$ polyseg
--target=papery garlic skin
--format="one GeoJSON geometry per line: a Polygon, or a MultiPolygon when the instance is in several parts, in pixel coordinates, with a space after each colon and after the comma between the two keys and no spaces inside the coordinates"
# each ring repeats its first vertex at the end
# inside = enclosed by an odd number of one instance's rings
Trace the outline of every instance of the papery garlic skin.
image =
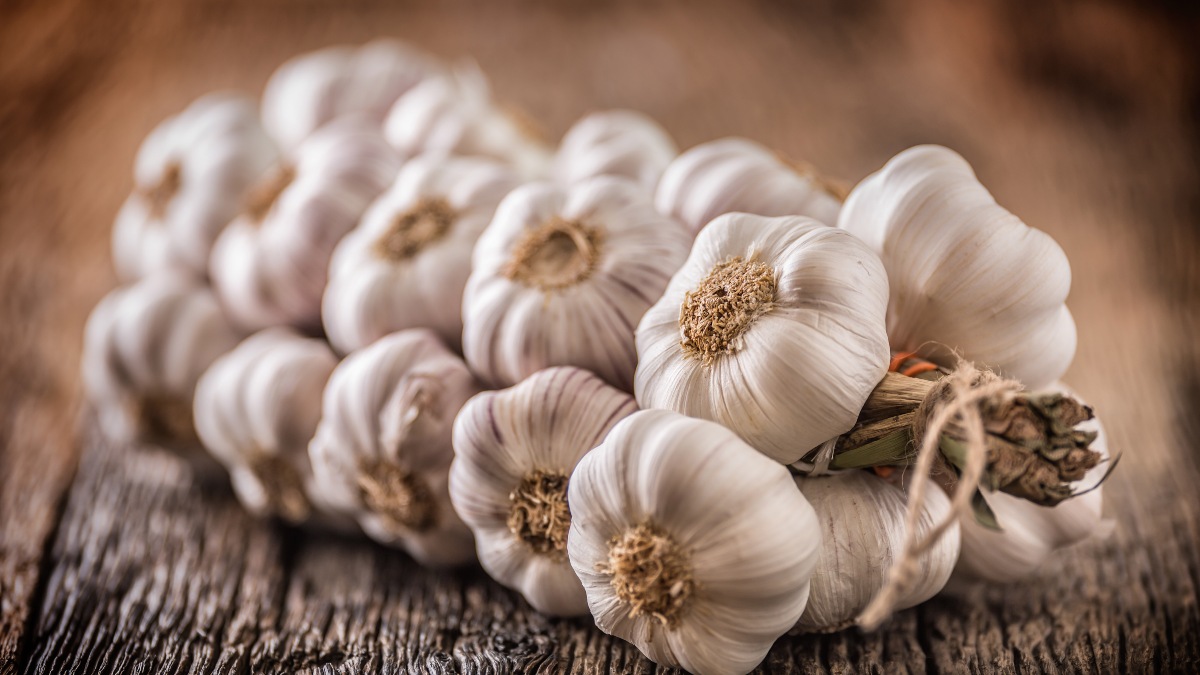
{"type": "MultiPolygon", "coordinates": [[[[1086,494],[1068,499],[1053,507],[1046,507],[997,491],[981,490],[1002,531],[992,530],[965,516],[959,520],[962,533],[962,551],[955,573],[956,578],[979,579],[1002,583],[1014,582],[1033,576],[1045,561],[1057,550],[1110,532],[1113,525],[1102,517],[1102,486],[1086,494]]],[[[1108,460],[1109,456],[1105,432],[1097,418],[1076,425],[1079,430],[1096,432],[1098,436],[1089,447],[1108,460]]],[[[1095,486],[1110,468],[1105,460],[1089,471],[1084,479],[1073,484],[1078,491],[1095,486]]],[[[1054,383],[1045,389],[1079,397],[1062,383],[1054,383]]]]}
{"type": "MultiPolygon", "coordinates": [[[[480,562],[492,578],[518,591],[540,612],[557,616],[586,615],[589,609],[583,588],[559,543],[565,542],[570,513],[554,524],[563,528],[547,533],[527,527],[528,541],[512,528],[513,511],[524,506],[528,481],[545,481],[548,476],[563,492],[552,495],[565,503],[568,479],[580,459],[602,441],[615,423],[637,410],[633,397],[608,385],[587,371],[570,366],[541,370],[512,388],[479,394],[465,405],[456,420],[454,436],[455,458],[450,475],[450,495],[457,512],[474,532],[480,562]]],[[[551,510],[544,515],[549,519],[564,515],[551,510]]]]}
{"type": "Polygon", "coordinates": [[[380,125],[390,108],[399,97],[427,78],[442,74],[445,68],[438,60],[426,53],[397,40],[381,39],[359,46],[335,46],[300,55],[284,63],[271,76],[262,96],[263,124],[284,148],[293,149],[328,122],[349,115],[360,115],[380,125]]]}
{"type": "Polygon", "coordinates": [[[887,328],[894,350],[911,351],[949,368],[959,356],[1037,389],[1059,378],[1070,364],[1076,348],[1076,327],[1065,302],[1071,282],[1070,266],[1063,251],[1051,237],[1029,226],[997,204],[963,158],[945,147],[926,145],[903,151],[853,189],[837,223],[867,243],[882,257],[892,285],[887,328]]]}
{"type": "Polygon", "coordinates": [[[669,134],[656,121],[641,113],[630,110],[611,110],[589,114],[574,124],[563,137],[554,159],[554,176],[562,183],[572,185],[596,176],[605,175],[624,177],[639,183],[649,190],[654,190],[664,170],[678,154],[678,149],[669,134]]]}
{"type": "Polygon", "coordinates": [[[492,385],[509,386],[548,366],[572,365],[592,371],[613,385],[630,391],[637,357],[633,331],[642,315],[658,297],[687,254],[691,238],[681,225],[655,212],[643,190],[635,183],[614,177],[596,177],[567,190],[547,184],[527,184],[506,196],[475,248],[473,269],[464,298],[464,354],[473,371],[492,385]]]}
{"type": "Polygon", "coordinates": [[[306,522],[321,512],[320,491],[315,489],[307,450],[320,418],[323,388],[338,359],[323,340],[302,337],[288,328],[272,328],[255,334],[215,361],[200,379],[195,392],[194,417],[197,432],[206,449],[228,469],[237,498],[253,515],[274,516],[293,524],[306,522]]]}
{"type": "Polygon", "coordinates": [[[94,309],[86,325],[82,372],[86,393],[97,411],[102,429],[114,442],[158,445],[190,461],[194,467],[206,473],[217,467],[199,446],[192,420],[193,395],[198,379],[215,359],[236,345],[240,335],[229,324],[211,291],[185,274],[158,273],[127,287],[111,291],[94,309]]]}
{"type": "Polygon", "coordinates": [[[113,235],[113,260],[119,278],[129,283],[160,270],[185,270],[202,277],[206,272],[209,254],[216,237],[240,209],[246,192],[277,159],[277,151],[259,123],[254,102],[237,94],[217,93],[200,97],[183,111],[159,124],[142,143],[137,155],[134,170],[135,187],[115,219],[113,235]]]}
{"type": "MultiPolygon", "coordinates": [[[[907,498],[905,490],[867,471],[853,470],[820,477],[796,477],[795,482],[815,511],[822,531],[822,546],[819,560],[811,582],[812,588],[807,607],[797,626],[800,630],[812,632],[832,632],[850,626],[884,585],[892,566],[903,551],[907,498]]],[[[945,585],[954,570],[960,547],[959,527],[953,525],[931,549],[920,557],[915,578],[898,600],[894,610],[916,606],[937,594],[945,585]]],[[[950,513],[950,499],[935,485],[929,485],[920,523],[921,537],[950,513]]]]}
{"type": "Polygon", "coordinates": [[[806,216],[831,226],[837,223],[842,200],[811,170],[793,168],[764,146],[744,138],[725,138],[696,146],[680,155],[667,168],[657,186],[655,201],[658,210],[683,222],[694,232],[698,232],[714,219],[722,214],[741,212],[764,216],[806,216]]]}
{"type": "Polygon", "coordinates": [[[821,546],[821,533],[816,514],[795,485],[786,468],[764,457],[720,425],[666,411],[639,411],[619,422],[601,445],[582,459],[572,476],[568,493],[573,520],[567,544],[571,563],[583,584],[598,628],[631,642],[658,664],[682,667],[699,675],[748,672],[762,660],[776,638],[791,628],[803,613],[821,546]],[[645,586],[629,583],[645,580],[618,572],[645,561],[676,571],[665,589],[661,577],[645,586]],[[648,560],[624,552],[616,546],[648,532],[657,533],[655,551],[648,560]],[[634,601],[651,610],[661,609],[661,619],[651,614],[630,615],[634,601]]]}
{"type": "Polygon", "coordinates": [[[793,463],[815,447],[850,430],[869,394],[886,372],[890,355],[884,325],[888,284],[881,262],[863,243],[844,232],[803,217],[766,218],[747,214],[726,214],[701,231],[685,264],[674,276],[661,299],[647,311],[637,329],[636,397],[641,408],[662,408],[723,423],[764,454],[783,463],[793,463]],[[744,316],[714,314],[703,309],[710,303],[737,301],[750,308],[744,316]],[[745,275],[741,286],[722,281],[725,273],[745,275]]]}
{"type": "Polygon", "coordinates": [[[309,450],[318,491],[333,508],[356,519],[364,531],[379,542],[401,547],[422,564],[438,566],[463,564],[474,557],[472,533],[456,514],[449,499],[447,481],[453,454],[451,436],[454,419],[461,406],[480,390],[464,363],[446,348],[431,331],[422,329],[397,332],[349,355],[332,373],[324,394],[321,420],[309,450]]]}
{"type": "Polygon", "coordinates": [[[462,336],[462,297],[470,272],[473,247],[504,196],[520,183],[509,166],[483,158],[425,156],[406,163],[391,188],[370,206],[359,225],[340,242],[332,257],[329,282],[322,303],[323,323],[331,343],[343,354],[362,347],[389,333],[408,328],[430,327],[452,348],[460,349],[462,336]]]}
{"type": "Polygon", "coordinates": [[[342,237],[356,225],[368,205],[393,182],[401,162],[379,132],[364,120],[344,117],[320,129],[301,144],[260,188],[260,202],[237,218],[219,238],[213,252],[210,272],[214,286],[232,319],[248,331],[283,324],[311,330],[319,326],[321,301],[333,250],[342,237]]]}
{"type": "Polygon", "coordinates": [[[487,80],[477,66],[471,64],[460,67],[450,74],[423,82],[399,99],[388,114],[384,127],[387,138],[402,156],[411,157],[421,154],[448,154],[485,156],[511,163],[524,180],[541,179],[548,173],[552,156],[549,148],[511,114],[503,110],[492,100],[487,80]]]}

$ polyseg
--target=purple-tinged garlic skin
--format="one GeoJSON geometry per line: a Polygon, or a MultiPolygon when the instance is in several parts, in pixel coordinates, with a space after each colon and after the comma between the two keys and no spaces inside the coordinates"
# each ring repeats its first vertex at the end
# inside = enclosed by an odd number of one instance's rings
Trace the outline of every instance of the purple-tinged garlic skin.
{"type": "Polygon", "coordinates": [[[462,297],[470,273],[472,251],[479,236],[491,220],[499,203],[520,182],[511,167],[486,158],[422,156],[405,163],[394,184],[370,206],[358,226],[341,241],[332,257],[329,282],[322,303],[323,322],[327,336],[338,351],[345,354],[365,346],[387,334],[407,328],[430,327],[453,349],[462,349],[462,297]]]}
{"type": "Polygon", "coordinates": [[[463,301],[464,354],[473,371],[492,386],[510,386],[546,367],[569,365],[587,369],[619,388],[631,391],[637,358],[633,330],[686,257],[692,238],[680,224],[656,213],[640,185],[624,179],[601,176],[567,189],[544,183],[527,184],[507,195],[475,247],[472,272],[463,301]]]}
{"type": "Polygon", "coordinates": [[[113,259],[119,279],[129,283],[159,271],[174,270],[204,277],[214,241],[239,210],[247,192],[279,156],[274,145],[260,125],[254,101],[233,93],[212,93],[198,99],[181,112],[160,123],[141,144],[134,167],[134,190],[124,203],[115,220],[113,235],[113,259]]]}
{"type": "Polygon", "coordinates": [[[115,442],[162,447],[186,460],[205,477],[220,472],[217,464],[202,450],[193,427],[192,410],[195,386],[203,373],[219,356],[236,346],[240,336],[226,318],[211,291],[189,275],[160,272],[129,286],[113,290],[95,307],[87,323],[82,368],[85,391],[96,410],[104,433],[115,442]]]}
{"type": "Polygon", "coordinates": [[[570,477],[579,459],[602,442],[614,424],[638,409],[631,395],[614,388],[587,371],[572,367],[557,367],[539,371],[512,388],[479,394],[466,403],[456,420],[454,435],[455,458],[450,475],[450,495],[457,512],[474,532],[480,561],[492,578],[520,592],[537,611],[558,616],[587,615],[588,607],[583,588],[566,557],[566,537],[570,522],[567,493],[570,477]]]}
{"type": "Polygon", "coordinates": [[[961,358],[1016,379],[1031,388],[1041,388],[1060,378],[1072,361],[1076,345],[1076,325],[1065,303],[1071,284],[1071,270],[1064,252],[1049,235],[1030,227],[1000,205],[976,177],[970,165],[955,151],[929,144],[903,151],[851,190],[837,224],[865,242],[882,258],[891,283],[887,330],[894,350],[914,353],[950,368],[961,358]]]}
{"type": "Polygon", "coordinates": [[[309,450],[318,492],[331,507],[355,519],[368,535],[382,543],[402,548],[424,565],[442,566],[463,564],[475,558],[472,534],[452,508],[448,491],[448,473],[454,455],[451,441],[454,418],[466,401],[481,390],[463,362],[426,328],[393,333],[346,357],[335,369],[325,389],[321,420],[309,450]]]}
{"type": "Polygon", "coordinates": [[[722,214],[738,212],[770,217],[789,216],[806,216],[831,226],[837,223],[841,202],[835,191],[812,170],[795,168],[764,146],[744,138],[725,138],[697,145],[678,156],[666,169],[657,185],[655,203],[659,211],[684,223],[695,234],[722,214]]]}

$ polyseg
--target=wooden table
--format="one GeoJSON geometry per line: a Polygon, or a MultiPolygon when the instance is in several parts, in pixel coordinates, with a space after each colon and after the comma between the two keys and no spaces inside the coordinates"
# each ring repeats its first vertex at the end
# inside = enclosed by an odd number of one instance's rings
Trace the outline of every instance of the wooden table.
{"type": "Polygon", "coordinates": [[[304,49],[383,34],[403,37],[448,57],[474,56],[492,77],[498,95],[536,114],[555,136],[589,109],[637,107],[662,120],[684,147],[722,135],[748,135],[841,176],[858,179],[910,144],[939,141],[965,153],[1002,203],[1061,241],[1077,275],[1070,302],[1081,332],[1078,358],[1066,379],[1095,404],[1124,460],[1104,491],[1117,528],[1112,538],[1057,555],[1033,581],[1011,587],[975,587],[901,614],[882,632],[781,639],[763,666],[767,672],[1131,672],[1199,670],[1200,487],[1200,227],[1198,20],[1185,3],[1150,10],[1119,2],[823,2],[800,8],[768,3],[617,5],[530,3],[514,8],[489,5],[302,2],[15,0],[0,6],[0,672],[215,672],[655,672],[632,648],[579,621],[547,620],[476,571],[436,574],[369,542],[316,536],[252,521],[225,490],[200,487],[167,458],[132,460],[126,449],[106,447],[86,425],[77,378],[82,324],[90,308],[114,283],[107,250],[111,220],[129,184],[137,144],[155,123],[207,90],[234,87],[257,92],[276,63],[304,49]]]}

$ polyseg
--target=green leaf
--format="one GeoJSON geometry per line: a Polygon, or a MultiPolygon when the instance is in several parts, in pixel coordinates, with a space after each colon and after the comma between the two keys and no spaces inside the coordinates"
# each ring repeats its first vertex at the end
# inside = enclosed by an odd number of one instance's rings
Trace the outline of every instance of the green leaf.
{"type": "Polygon", "coordinates": [[[915,454],[911,441],[911,432],[907,430],[899,430],[891,433],[867,444],[836,454],[830,464],[830,468],[839,469],[851,469],[902,464],[907,463],[915,454]]]}
{"type": "Polygon", "coordinates": [[[988,529],[999,532],[1003,531],[998,522],[994,513],[984,498],[982,491],[976,490],[973,496],[971,505],[976,521],[982,526],[988,529]]]}

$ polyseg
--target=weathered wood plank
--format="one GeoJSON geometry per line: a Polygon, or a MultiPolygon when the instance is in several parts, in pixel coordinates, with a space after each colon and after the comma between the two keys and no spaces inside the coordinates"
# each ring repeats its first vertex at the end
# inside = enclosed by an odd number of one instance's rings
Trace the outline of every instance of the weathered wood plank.
{"type": "Polygon", "coordinates": [[[864,2],[795,5],[665,4],[604,8],[531,4],[517,11],[490,5],[465,11],[438,4],[286,5],[237,3],[47,0],[0,7],[0,388],[0,672],[553,673],[660,672],[631,648],[580,622],[545,619],[475,570],[438,574],[369,542],[279,529],[249,520],[224,489],[198,486],[165,458],[139,460],[85,432],[81,445],[73,436],[80,332],[86,312],[113,282],[107,261],[107,229],[124,193],[136,144],[156,122],[205,90],[235,86],[256,92],[275,63],[305,48],[385,34],[402,36],[446,55],[475,55],[502,96],[537,114],[557,133],[589,108],[638,107],[660,119],[685,146],[723,134],[746,134],[847,177],[858,178],[907,144],[946,142],[966,154],[1003,203],[1062,242],[1076,269],[1071,305],[1080,328],[1079,356],[1067,379],[1100,410],[1123,466],[1106,488],[1116,533],[1105,541],[1064,553],[1028,584],[997,588],[968,587],[898,616],[882,633],[783,638],[761,672],[1200,672],[1200,509],[1196,439],[1200,434],[1200,230],[1197,105],[1200,98],[1195,16],[1116,2],[864,2]],[[60,524],[58,510],[82,446],[85,452],[60,524]]]}

